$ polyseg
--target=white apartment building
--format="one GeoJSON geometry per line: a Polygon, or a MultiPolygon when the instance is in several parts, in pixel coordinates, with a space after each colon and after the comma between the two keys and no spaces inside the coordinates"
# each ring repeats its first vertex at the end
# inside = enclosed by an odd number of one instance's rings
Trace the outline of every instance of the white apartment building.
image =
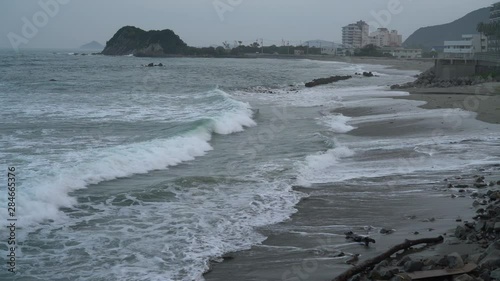
{"type": "Polygon", "coordinates": [[[357,23],[350,24],[342,28],[342,44],[344,45],[351,46],[355,48],[360,48],[368,44],[369,44],[369,26],[366,22],[362,21],[358,21],[357,23]]]}
{"type": "Polygon", "coordinates": [[[487,38],[483,35],[478,34],[474,34],[470,35],[462,35],[462,40],[450,41],[444,41],[444,57],[455,57],[459,58],[472,57],[474,53],[486,52],[488,48],[488,42],[487,38]]]}
{"type": "Polygon", "coordinates": [[[376,32],[371,33],[369,38],[370,44],[373,44],[379,47],[400,47],[402,44],[402,35],[399,35],[397,30],[393,30],[389,31],[387,28],[378,28],[376,32]]]}
{"type": "Polygon", "coordinates": [[[374,32],[370,34],[369,31],[370,27],[366,22],[362,21],[358,21],[358,22],[342,27],[342,44],[348,46],[355,48],[361,48],[369,44],[372,44],[379,47],[400,47],[402,44],[402,35],[398,34],[398,30],[392,30],[390,31],[386,28],[379,28],[374,32]]]}

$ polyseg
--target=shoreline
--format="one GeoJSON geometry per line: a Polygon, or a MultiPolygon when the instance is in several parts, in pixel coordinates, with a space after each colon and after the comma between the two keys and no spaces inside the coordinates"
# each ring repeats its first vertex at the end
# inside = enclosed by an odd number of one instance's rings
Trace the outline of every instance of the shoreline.
{"type": "MultiPolygon", "coordinates": [[[[437,172],[433,175],[435,180],[419,184],[421,192],[413,194],[394,192],[407,186],[403,185],[392,186],[385,192],[397,194],[388,198],[381,194],[374,194],[367,198],[356,198],[357,191],[363,192],[360,185],[347,183],[320,185],[313,188],[294,187],[298,190],[309,195],[296,205],[298,211],[289,220],[275,225],[264,227],[258,230],[268,238],[262,243],[247,250],[225,255],[222,263],[212,263],[212,269],[204,276],[207,281],[227,280],[236,276],[241,280],[330,280],[351,267],[345,264],[346,258],[356,253],[361,254],[360,260],[366,260],[407,239],[429,238],[441,235],[445,238],[445,242],[415,254],[416,258],[431,258],[456,252],[465,257],[476,253],[482,249],[477,243],[458,241],[454,234],[455,230],[475,215],[475,208],[471,207],[473,200],[469,195],[475,191],[469,188],[448,188],[448,180],[471,183],[475,178],[474,173],[487,176],[489,180],[499,181],[500,171],[494,167],[479,167],[470,174],[445,174],[437,172]],[[369,235],[378,242],[369,248],[345,240],[343,233],[351,230],[362,235],[369,235]],[[368,225],[356,224],[356,220],[370,215],[372,223],[368,225]],[[388,235],[380,233],[381,228],[396,229],[394,233],[388,235]],[[358,204],[359,213],[347,213],[356,210],[349,205],[353,203],[358,204]],[[322,232],[314,232],[309,226],[320,228],[322,232]]],[[[500,96],[469,89],[447,89],[400,89],[409,92],[410,96],[389,98],[424,101],[425,105],[419,106],[426,109],[457,108],[461,103],[463,109],[477,113],[476,119],[496,125],[500,119],[500,96]],[[466,101],[478,102],[478,106],[468,107],[466,101]]],[[[363,111],[358,109],[343,110],[339,108],[338,113],[364,115],[363,111]]],[[[391,177],[381,177],[379,188],[388,188],[383,182],[395,180],[391,177]]],[[[384,133],[364,128],[369,137],[384,133]]],[[[373,59],[354,63],[378,64],[373,59]]]]}
{"type": "MultiPolygon", "coordinates": [[[[390,69],[403,70],[415,70],[423,72],[434,66],[434,59],[421,58],[419,59],[402,59],[382,57],[366,57],[344,56],[309,55],[302,55],[298,56],[294,55],[284,55],[262,54],[248,54],[241,56],[220,56],[216,57],[210,56],[195,56],[175,55],[153,56],[133,56],[139,58],[149,58],[153,59],[172,58],[202,58],[225,59],[268,59],[301,60],[323,61],[358,64],[381,65],[386,66],[390,69]]],[[[114,56],[100,53],[99,55],[114,57],[114,56]]]]}
{"type": "Polygon", "coordinates": [[[398,90],[409,92],[410,96],[398,97],[393,97],[396,99],[401,99],[423,101],[427,103],[419,107],[425,109],[440,109],[444,108],[448,109],[457,108],[477,113],[477,119],[484,122],[492,124],[500,124],[500,83],[495,82],[493,83],[486,83],[475,86],[442,88],[420,88],[402,89],[398,90]]]}

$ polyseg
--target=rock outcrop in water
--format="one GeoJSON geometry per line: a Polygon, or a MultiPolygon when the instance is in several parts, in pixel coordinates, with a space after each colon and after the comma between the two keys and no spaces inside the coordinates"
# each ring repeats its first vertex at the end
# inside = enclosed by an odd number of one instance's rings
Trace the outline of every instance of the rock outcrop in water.
{"type": "Polygon", "coordinates": [[[328,84],[340,81],[345,80],[352,78],[352,76],[331,76],[333,77],[315,79],[311,82],[306,83],[305,86],[309,88],[317,86],[322,85],[328,84]]]}
{"type": "Polygon", "coordinates": [[[168,29],[159,31],[157,30],[149,31],[145,31],[139,28],[131,26],[125,26],[116,32],[116,33],[107,43],[105,48],[102,53],[105,55],[116,55],[116,56],[133,54],[134,56],[157,57],[171,55],[178,55],[183,54],[188,47],[186,43],[177,35],[173,31],[168,29]]]}

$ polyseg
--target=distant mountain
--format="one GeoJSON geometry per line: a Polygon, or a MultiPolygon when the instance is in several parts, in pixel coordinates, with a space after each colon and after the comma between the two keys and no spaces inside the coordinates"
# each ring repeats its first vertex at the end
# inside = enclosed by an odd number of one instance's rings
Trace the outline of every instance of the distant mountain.
{"type": "Polygon", "coordinates": [[[422,48],[425,50],[429,50],[437,46],[443,46],[445,40],[460,40],[463,34],[477,34],[476,28],[479,22],[489,22],[490,8],[486,7],[472,12],[457,20],[447,24],[425,27],[419,29],[410,36],[402,45],[406,47],[422,48]]]}
{"type": "Polygon", "coordinates": [[[176,55],[185,53],[188,48],[187,44],[177,35],[173,31],[168,29],[159,31],[158,30],[146,31],[136,27],[130,26],[126,26],[118,30],[115,34],[107,43],[105,48],[102,53],[105,55],[127,55],[132,54],[136,56],[145,56],[150,57],[170,55],[176,55]]]}
{"type": "Polygon", "coordinates": [[[97,41],[93,41],[89,43],[81,46],[80,49],[85,50],[99,50],[99,51],[104,49],[104,46],[98,42],[97,41]]]}

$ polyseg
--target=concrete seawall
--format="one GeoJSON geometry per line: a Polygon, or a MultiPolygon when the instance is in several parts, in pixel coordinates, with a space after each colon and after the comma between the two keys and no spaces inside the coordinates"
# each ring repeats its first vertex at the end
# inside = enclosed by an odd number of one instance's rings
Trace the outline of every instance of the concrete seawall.
{"type": "Polygon", "coordinates": [[[458,78],[494,73],[500,73],[500,60],[496,59],[460,59],[451,58],[447,59],[435,59],[435,72],[438,79],[445,80],[450,80],[458,78]]]}

